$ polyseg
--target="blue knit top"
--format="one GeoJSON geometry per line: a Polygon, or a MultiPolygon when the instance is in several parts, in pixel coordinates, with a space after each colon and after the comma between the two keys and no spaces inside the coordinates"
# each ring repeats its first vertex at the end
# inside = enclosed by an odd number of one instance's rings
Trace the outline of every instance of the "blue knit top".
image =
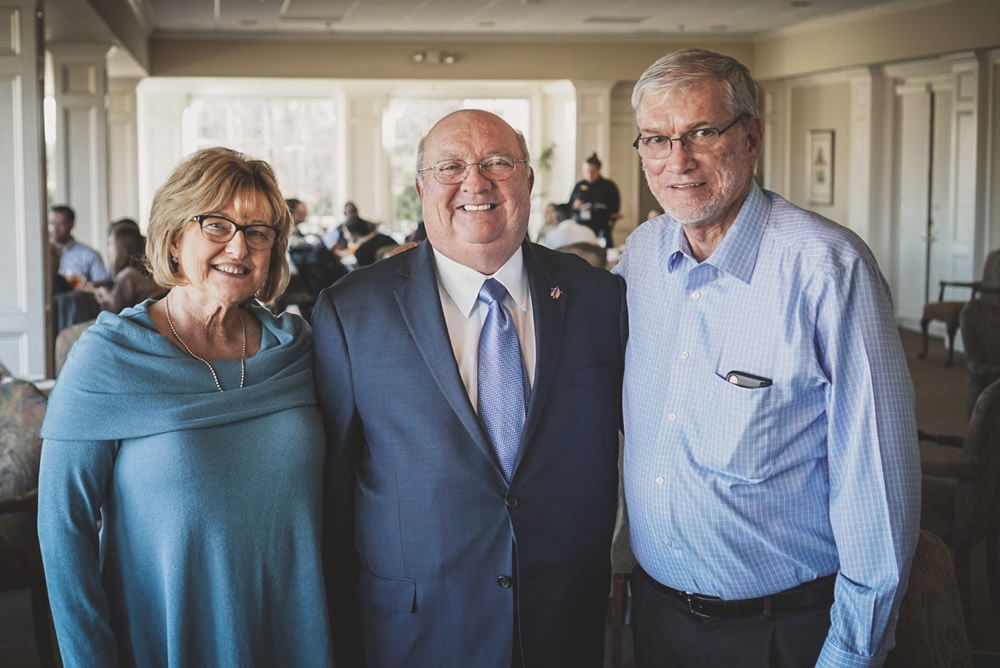
{"type": "Polygon", "coordinates": [[[321,421],[314,397],[311,337],[303,320],[286,314],[276,318],[261,307],[249,308],[263,326],[260,350],[246,361],[246,387],[239,389],[240,361],[213,361],[225,392],[218,392],[209,370],[160,334],[148,316],[149,300],[116,315],[105,311],[74,346],[53,391],[42,431],[44,441],[39,486],[38,527],[55,627],[65,666],[331,666],[333,662],[321,563],[321,485],[325,451],[321,421]]]}

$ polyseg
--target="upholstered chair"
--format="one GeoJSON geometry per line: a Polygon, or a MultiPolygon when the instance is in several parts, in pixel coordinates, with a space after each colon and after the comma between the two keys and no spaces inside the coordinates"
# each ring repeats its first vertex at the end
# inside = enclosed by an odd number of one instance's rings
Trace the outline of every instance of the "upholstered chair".
{"type": "Polygon", "coordinates": [[[32,616],[39,658],[43,666],[55,666],[50,631],[49,611],[36,526],[38,470],[42,443],[39,434],[46,407],[46,397],[30,382],[9,378],[0,383],[0,592],[27,588],[31,590],[32,616]]]}

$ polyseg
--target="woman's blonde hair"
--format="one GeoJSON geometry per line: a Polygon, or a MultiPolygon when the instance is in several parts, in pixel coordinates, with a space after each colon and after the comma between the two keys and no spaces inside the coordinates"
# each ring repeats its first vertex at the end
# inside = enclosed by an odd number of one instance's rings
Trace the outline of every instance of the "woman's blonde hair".
{"type": "Polygon", "coordinates": [[[147,263],[156,284],[168,289],[183,283],[176,264],[171,258],[170,248],[176,242],[185,226],[197,215],[215,212],[233,204],[242,216],[242,210],[262,201],[267,209],[270,224],[279,231],[271,251],[267,277],[255,296],[262,301],[266,302],[281,294],[287,285],[289,274],[286,258],[286,251],[292,220],[272,169],[266,161],[252,159],[228,148],[214,147],[197,151],[183,160],[156,193],[152,202],[146,247],[147,263]]]}

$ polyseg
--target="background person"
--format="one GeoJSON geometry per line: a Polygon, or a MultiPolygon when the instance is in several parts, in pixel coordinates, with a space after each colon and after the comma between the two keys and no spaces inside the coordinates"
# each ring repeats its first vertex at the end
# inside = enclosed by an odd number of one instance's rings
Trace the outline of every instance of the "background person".
{"type": "Polygon", "coordinates": [[[409,666],[598,667],[603,663],[604,618],[610,580],[610,545],[617,504],[617,463],[622,362],[624,286],[616,276],[590,268],[578,258],[525,242],[533,180],[524,138],[491,112],[466,110],[443,117],[418,145],[417,183],[428,239],[419,246],[352,273],[320,295],[314,314],[317,384],[331,449],[327,482],[329,584],[338,664],[374,668],[409,666]]]}
{"type": "Polygon", "coordinates": [[[101,285],[94,288],[94,295],[101,309],[117,313],[128,306],[132,306],[163,291],[153,279],[145,265],[144,238],[135,228],[127,225],[113,225],[108,242],[108,257],[114,277],[111,287],[101,285]]]}
{"type": "Polygon", "coordinates": [[[392,237],[378,232],[376,225],[359,218],[354,218],[346,223],[346,232],[350,245],[355,248],[354,255],[357,267],[367,266],[374,263],[385,251],[380,255],[379,249],[397,246],[396,242],[392,237]]]}
{"type": "Polygon", "coordinates": [[[597,245],[598,241],[597,237],[591,228],[580,224],[573,220],[573,211],[567,204],[557,204],[555,208],[554,217],[557,223],[547,231],[539,243],[549,248],[556,249],[573,244],[583,243],[597,245]]]}
{"type": "Polygon", "coordinates": [[[49,241],[61,251],[58,273],[74,282],[72,278],[77,277],[75,287],[81,287],[86,284],[103,281],[110,281],[112,277],[97,251],[78,241],[71,235],[75,222],[75,212],[70,206],[58,205],[50,208],[48,216],[49,241]]]}
{"type": "Polygon", "coordinates": [[[618,188],[614,182],[603,177],[600,172],[602,164],[595,152],[583,162],[584,178],[575,185],[568,202],[575,213],[577,222],[591,228],[599,239],[604,240],[605,245],[610,248],[614,245],[611,236],[611,228],[620,215],[620,196],[618,188]]]}
{"type": "Polygon", "coordinates": [[[893,631],[918,534],[920,477],[912,387],[896,327],[888,288],[869,249],[854,233],[757,186],[752,179],[763,140],[756,84],[738,60],[693,48],[668,54],[649,67],[635,86],[632,99],[640,135],[635,142],[649,186],[667,214],[635,229],[615,270],[628,280],[629,343],[626,362],[624,479],[632,548],[639,562],[631,580],[636,666],[879,666],[893,644],[893,631]]]}
{"type": "Polygon", "coordinates": [[[325,446],[314,394],[311,339],[304,321],[288,313],[276,318],[256,303],[280,292],[288,278],[284,251],[292,223],[269,165],[224,148],[214,148],[196,152],[181,163],[153,198],[147,252],[155,281],[171,292],[160,301],[148,300],[119,314],[104,312],[75,344],[50,398],[44,425],[39,490],[38,529],[54,623],[64,665],[215,666],[332,666],[330,634],[321,572],[320,499],[325,446]]]}

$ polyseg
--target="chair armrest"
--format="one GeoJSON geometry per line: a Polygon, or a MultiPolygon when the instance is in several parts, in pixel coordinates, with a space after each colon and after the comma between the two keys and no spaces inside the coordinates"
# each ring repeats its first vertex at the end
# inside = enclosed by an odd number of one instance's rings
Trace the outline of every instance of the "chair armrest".
{"type": "Polygon", "coordinates": [[[964,439],[961,437],[949,435],[943,435],[931,434],[918,429],[918,439],[921,441],[927,441],[950,447],[961,448],[964,446],[964,439]]]}
{"type": "Polygon", "coordinates": [[[944,281],[940,281],[939,301],[944,301],[944,296],[946,287],[958,287],[973,289],[973,297],[975,292],[981,286],[981,281],[944,281]]]}
{"type": "Polygon", "coordinates": [[[35,510],[37,507],[37,488],[21,496],[11,499],[0,501],[0,514],[18,512],[29,510],[35,510]]]}
{"type": "Polygon", "coordinates": [[[963,478],[968,479],[979,477],[979,472],[974,462],[970,460],[954,460],[950,461],[938,460],[925,460],[921,462],[921,470],[923,475],[952,478],[963,478]]]}

